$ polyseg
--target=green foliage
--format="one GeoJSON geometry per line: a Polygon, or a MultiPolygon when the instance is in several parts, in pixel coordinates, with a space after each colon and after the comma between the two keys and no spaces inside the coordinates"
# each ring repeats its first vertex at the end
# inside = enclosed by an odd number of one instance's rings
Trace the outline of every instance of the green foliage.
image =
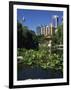
{"type": "Polygon", "coordinates": [[[31,49],[29,48],[36,49],[38,48],[38,41],[36,35],[34,31],[30,30],[29,29],[27,26],[22,26],[22,24],[18,22],[17,25],[17,43],[18,41],[17,45],[19,45],[17,47],[21,49],[22,48],[31,49]]]}
{"type": "Polygon", "coordinates": [[[44,35],[39,35],[38,34],[37,39],[39,43],[43,43],[45,39],[44,40],[44,35]]]}
{"type": "Polygon", "coordinates": [[[26,49],[22,49],[21,53],[19,49],[18,50],[18,54],[19,56],[23,56],[23,62],[21,63],[28,65],[30,65],[34,67],[35,66],[39,66],[45,69],[51,68],[52,69],[59,70],[63,71],[63,57],[59,55],[55,54],[50,54],[52,55],[49,54],[47,48],[46,51],[43,47],[42,49],[40,49],[37,51],[32,49],[28,50],[26,49]]]}
{"type": "Polygon", "coordinates": [[[59,44],[63,44],[63,25],[60,25],[59,27],[58,25],[57,32],[53,34],[52,39],[52,44],[54,45],[59,44]]]}
{"type": "Polygon", "coordinates": [[[16,47],[21,48],[22,48],[22,40],[23,42],[22,35],[23,31],[22,26],[23,25],[18,22],[17,25],[17,34],[18,38],[17,36],[17,42],[18,46],[16,47]]]}
{"type": "MultiPolygon", "coordinates": [[[[22,27],[22,25],[18,23],[18,46],[19,44],[21,48],[22,49],[18,48],[17,56],[22,56],[23,58],[22,63],[25,65],[29,66],[33,66],[33,67],[35,66],[39,66],[43,68],[44,69],[48,69],[48,68],[52,69],[59,70],[63,71],[63,51],[64,50],[60,51],[59,50],[55,48],[55,51],[50,54],[48,49],[49,49],[46,42],[47,42],[44,37],[43,35],[37,36],[35,34],[32,30],[29,30],[27,26],[22,27]],[[38,43],[40,44],[39,46],[39,50],[38,47],[38,43]],[[33,49],[35,48],[37,47],[37,49],[33,49]],[[24,46],[21,46],[22,45],[24,46]]],[[[63,44],[63,25],[60,25],[58,28],[57,32],[53,34],[52,39],[52,46],[63,44]]]]}

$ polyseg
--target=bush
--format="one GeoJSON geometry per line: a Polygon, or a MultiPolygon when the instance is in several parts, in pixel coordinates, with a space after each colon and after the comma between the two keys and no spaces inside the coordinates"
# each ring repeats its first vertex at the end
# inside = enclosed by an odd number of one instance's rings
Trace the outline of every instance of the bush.
{"type": "Polygon", "coordinates": [[[24,49],[20,50],[19,48],[18,51],[18,56],[23,56],[23,62],[21,63],[28,65],[30,65],[34,67],[35,66],[39,66],[45,69],[51,68],[52,69],[59,70],[63,71],[63,56],[60,56],[60,55],[53,53],[55,54],[49,54],[47,49],[42,48],[42,49],[37,50],[29,49],[31,50],[24,49]]]}

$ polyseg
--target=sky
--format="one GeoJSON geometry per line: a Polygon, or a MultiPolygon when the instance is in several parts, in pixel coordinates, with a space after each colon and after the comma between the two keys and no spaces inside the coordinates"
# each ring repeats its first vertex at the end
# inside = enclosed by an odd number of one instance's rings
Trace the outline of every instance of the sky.
{"type": "Polygon", "coordinates": [[[46,10],[35,10],[21,9],[17,9],[17,20],[22,23],[23,26],[28,26],[29,29],[35,31],[36,33],[36,28],[37,26],[46,25],[50,25],[48,24],[52,23],[52,17],[53,15],[57,15],[59,18],[59,23],[61,23],[61,20],[63,15],[63,11],[52,11],[48,10],[50,11],[46,10]]]}

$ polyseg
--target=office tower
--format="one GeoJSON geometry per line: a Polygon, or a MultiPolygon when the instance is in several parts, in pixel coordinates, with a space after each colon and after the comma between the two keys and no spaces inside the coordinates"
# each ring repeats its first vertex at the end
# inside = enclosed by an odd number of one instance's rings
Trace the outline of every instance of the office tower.
{"type": "Polygon", "coordinates": [[[41,35],[44,35],[45,33],[45,27],[41,25],[41,35]]]}
{"type": "Polygon", "coordinates": [[[46,32],[45,36],[49,35],[48,34],[48,26],[46,26],[46,32]]]}
{"type": "Polygon", "coordinates": [[[44,25],[45,26],[41,26],[41,35],[47,36],[48,34],[48,26],[44,25]]]}
{"type": "Polygon", "coordinates": [[[50,26],[48,26],[48,37],[50,34],[50,26]]]}
{"type": "Polygon", "coordinates": [[[53,34],[55,31],[52,23],[49,25],[50,35],[54,35],[53,34]]]}
{"type": "Polygon", "coordinates": [[[36,30],[36,35],[42,35],[47,36],[54,35],[52,34],[56,31],[54,30],[55,28],[53,26],[52,22],[49,26],[47,25],[42,26],[42,25],[37,27],[36,30]]]}
{"type": "Polygon", "coordinates": [[[58,22],[58,16],[56,15],[55,14],[52,18],[53,27],[55,28],[55,33],[57,30],[58,24],[59,20],[58,22]]]}
{"type": "Polygon", "coordinates": [[[43,30],[43,26],[41,24],[41,35],[45,34],[44,33],[43,30]]]}
{"type": "Polygon", "coordinates": [[[43,26],[44,36],[46,36],[46,25],[43,26]]]}
{"type": "Polygon", "coordinates": [[[39,25],[36,29],[36,35],[41,35],[41,27],[39,25]]]}

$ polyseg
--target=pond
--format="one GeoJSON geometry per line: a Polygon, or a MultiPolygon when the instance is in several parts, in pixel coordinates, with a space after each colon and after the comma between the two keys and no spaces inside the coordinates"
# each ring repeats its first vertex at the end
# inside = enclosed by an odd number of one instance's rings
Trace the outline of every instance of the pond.
{"type": "Polygon", "coordinates": [[[21,64],[18,68],[17,75],[17,80],[21,80],[32,79],[50,79],[63,78],[63,73],[61,71],[57,70],[58,71],[51,69],[42,69],[44,68],[33,66],[35,67],[25,67],[22,65],[21,64]]]}

